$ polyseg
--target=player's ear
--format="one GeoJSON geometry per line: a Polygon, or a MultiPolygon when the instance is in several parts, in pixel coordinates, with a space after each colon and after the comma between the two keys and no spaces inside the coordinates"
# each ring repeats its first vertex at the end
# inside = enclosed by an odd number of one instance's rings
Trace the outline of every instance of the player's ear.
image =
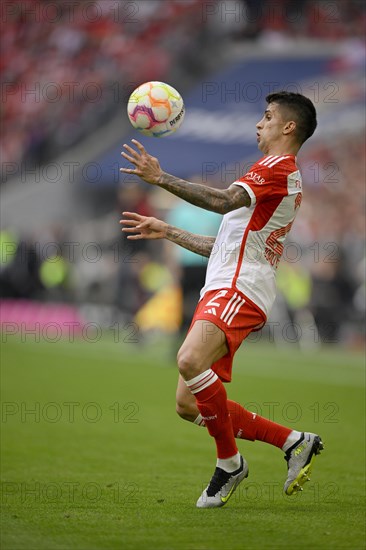
{"type": "Polygon", "coordinates": [[[287,135],[295,131],[296,129],[296,122],[294,121],[287,121],[285,125],[284,124],[283,132],[286,136],[287,135]]]}

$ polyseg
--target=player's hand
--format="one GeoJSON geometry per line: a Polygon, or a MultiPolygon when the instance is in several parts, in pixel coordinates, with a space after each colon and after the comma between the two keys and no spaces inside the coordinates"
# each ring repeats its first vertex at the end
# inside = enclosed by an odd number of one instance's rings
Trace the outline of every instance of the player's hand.
{"type": "Polygon", "coordinates": [[[157,185],[163,172],[160,166],[158,159],[149,155],[141,143],[134,139],[131,139],[132,143],[137,147],[137,151],[125,143],[123,146],[128,153],[124,151],[120,154],[130,162],[135,165],[136,169],[120,168],[120,171],[130,174],[134,174],[140,177],[149,184],[157,185]]]}
{"type": "Polygon", "coordinates": [[[126,237],[131,240],[148,239],[161,239],[166,237],[168,225],[164,222],[153,217],[147,217],[136,213],[128,212],[124,212],[121,214],[125,217],[120,220],[120,224],[125,225],[122,229],[122,231],[130,234],[126,237]]]}

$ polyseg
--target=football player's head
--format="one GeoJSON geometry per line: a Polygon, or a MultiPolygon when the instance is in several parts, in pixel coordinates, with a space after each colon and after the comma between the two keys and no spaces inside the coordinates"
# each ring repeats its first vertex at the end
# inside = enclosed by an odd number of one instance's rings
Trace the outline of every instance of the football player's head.
{"type": "Polygon", "coordinates": [[[303,95],[299,93],[280,91],[267,95],[266,100],[269,106],[273,104],[277,105],[282,116],[283,121],[288,123],[293,121],[294,125],[292,130],[296,138],[297,142],[301,145],[310,137],[312,136],[317,126],[317,119],[316,110],[311,100],[303,95]]]}

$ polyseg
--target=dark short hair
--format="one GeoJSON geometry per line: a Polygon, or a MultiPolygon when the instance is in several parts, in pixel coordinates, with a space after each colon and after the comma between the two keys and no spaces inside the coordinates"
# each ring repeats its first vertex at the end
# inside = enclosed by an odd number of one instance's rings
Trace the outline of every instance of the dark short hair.
{"type": "Polygon", "coordinates": [[[298,93],[283,91],[279,91],[267,95],[266,100],[268,104],[272,103],[276,103],[288,110],[294,118],[296,125],[296,135],[300,144],[304,143],[308,138],[312,136],[317,126],[316,110],[311,100],[303,95],[298,93]]]}

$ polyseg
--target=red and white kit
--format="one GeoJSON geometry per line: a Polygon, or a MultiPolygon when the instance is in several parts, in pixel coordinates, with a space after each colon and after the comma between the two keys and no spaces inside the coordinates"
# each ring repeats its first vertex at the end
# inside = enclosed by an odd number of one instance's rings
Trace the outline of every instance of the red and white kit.
{"type": "Polygon", "coordinates": [[[293,155],[284,156],[265,156],[252,166],[249,172],[233,184],[241,186],[247,191],[251,199],[250,208],[244,207],[230,212],[224,216],[209,260],[205,284],[201,292],[201,296],[210,289],[235,288],[260,308],[267,317],[274,301],[276,292],[275,275],[284,247],[284,242],[287,234],[290,230],[301,202],[302,192],[301,176],[293,155]]]}
{"type": "Polygon", "coordinates": [[[201,297],[193,321],[200,319],[208,319],[225,331],[231,352],[235,352],[241,341],[253,330],[254,312],[258,315],[256,327],[263,325],[273,304],[276,293],[275,274],[283,251],[286,237],[292,226],[302,198],[302,181],[294,155],[274,156],[270,155],[262,158],[241,178],[233,183],[246,189],[251,199],[251,207],[243,207],[224,215],[208,264],[205,284],[201,292],[201,297]],[[233,349],[230,344],[230,331],[236,328],[242,330],[239,344],[233,349]],[[231,289],[224,295],[217,296],[209,291],[231,289]],[[252,312],[250,323],[244,322],[250,308],[252,312]],[[210,307],[212,300],[217,304],[210,307]]]}

